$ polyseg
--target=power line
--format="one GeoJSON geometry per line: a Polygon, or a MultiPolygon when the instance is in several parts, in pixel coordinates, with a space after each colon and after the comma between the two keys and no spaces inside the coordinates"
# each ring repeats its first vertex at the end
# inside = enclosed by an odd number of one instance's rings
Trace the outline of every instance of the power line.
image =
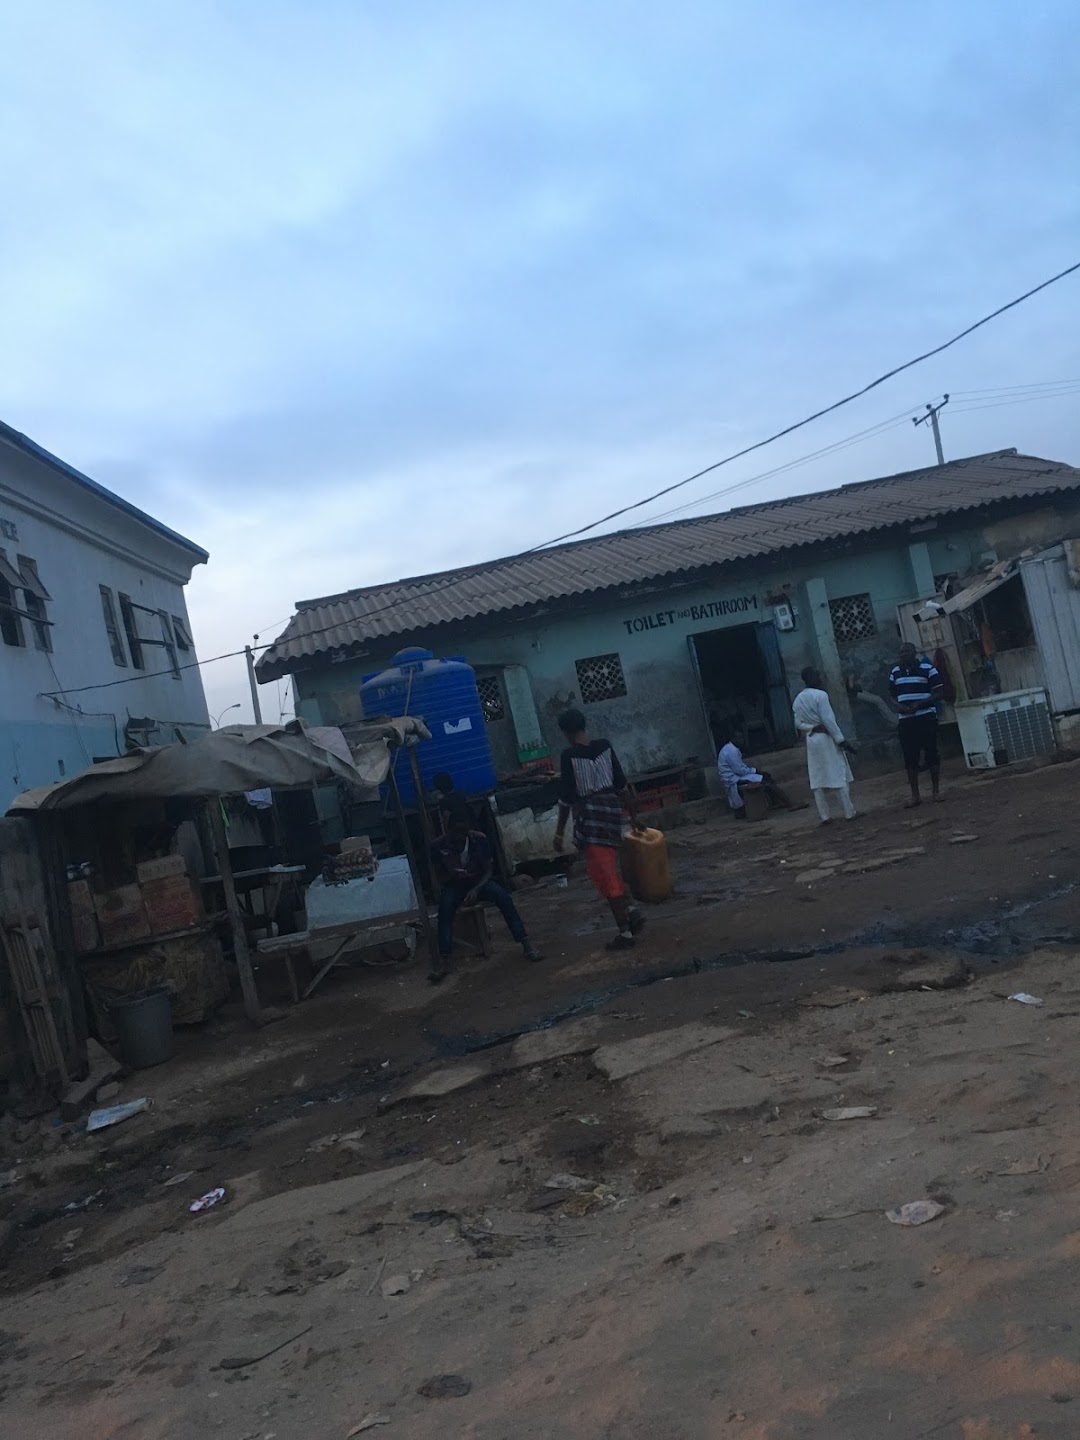
{"type": "Polygon", "coordinates": [[[953,396],[960,397],[993,395],[1055,388],[1059,386],[1071,386],[1080,384],[1080,377],[1074,378],[1040,382],[1032,382],[1020,385],[991,387],[986,389],[953,391],[953,396]]]}
{"type": "Polygon", "coordinates": [[[1050,393],[1040,393],[1008,399],[1002,399],[980,403],[971,403],[955,406],[952,413],[957,414],[992,408],[999,408],[1065,397],[1071,394],[1080,393],[1080,384],[1068,390],[1063,390],[1050,393]]]}
{"type": "Polygon", "coordinates": [[[850,394],[775,432],[764,439],[743,448],[679,481],[665,487],[642,499],[617,509],[590,523],[530,548],[522,553],[529,554],[574,539],[630,512],[643,507],[723,466],[758,450],[853,402],[901,373],[943,352],[998,317],[1064,278],[1080,270],[1080,260],[974,322],[944,342],[881,375],[850,394]]]}
{"type": "Polygon", "coordinates": [[[281,691],[279,678],[278,682],[279,720],[279,724],[283,721],[285,714],[285,709],[288,699],[289,689],[293,676],[287,676],[284,692],[281,691]]]}
{"type": "MultiPolygon", "coordinates": [[[[144,671],[109,681],[56,692],[39,692],[41,698],[54,698],[58,695],[70,695],[135,683],[145,679],[168,675],[175,676],[184,671],[203,667],[225,659],[245,656],[248,646],[235,651],[227,652],[202,660],[197,660],[156,672],[144,671]]],[[[435,577],[430,585],[422,592],[426,596],[457,583],[460,578],[459,572],[442,577],[435,577]]],[[[402,597],[367,612],[366,619],[396,608],[413,597],[402,597]]],[[[307,636],[315,636],[340,627],[338,622],[307,632],[307,636]]],[[[273,648],[275,641],[253,647],[253,650],[265,651],[273,648]]]]}
{"type": "MultiPolygon", "coordinates": [[[[642,527],[647,527],[748,487],[844,450],[872,438],[878,438],[894,429],[902,428],[916,406],[911,406],[892,417],[826,446],[766,471],[757,473],[745,479],[644,519],[638,523],[642,527]]],[[[1052,382],[1056,384],[1070,384],[1071,388],[1044,394],[1024,395],[1014,399],[1003,399],[984,403],[962,403],[953,405],[952,412],[957,415],[973,411],[1049,399],[1080,392],[1080,381],[1074,382],[1052,382]]],[[[1001,387],[1004,392],[1030,388],[1029,387],[1001,387]]],[[[984,392],[952,392],[954,400],[957,394],[977,395],[984,392]]]]}
{"type": "MultiPolygon", "coordinates": [[[[649,504],[738,459],[763,448],[860,398],[899,374],[943,352],[995,319],[1080,269],[1079,260],[971,324],[941,344],[891,369],[850,394],[775,432],[767,437],[721,459],[685,478],[583,526],[546,542],[542,542],[505,559],[523,558],[551,546],[575,539],[602,525],[649,504]]],[[[163,675],[176,675],[182,672],[246,654],[246,648],[156,672],[146,672],[60,692],[42,692],[42,699],[109,688],[163,675]]],[[[459,583],[460,571],[434,579],[421,593],[425,597],[459,583]]],[[[417,597],[413,595],[402,597],[369,611],[362,617],[365,621],[417,597]]],[[[335,623],[307,632],[305,639],[339,628],[335,623]]],[[[729,488],[734,490],[766,476],[758,476],[729,488]]],[[[272,649],[271,643],[254,647],[261,651],[272,649]]],[[[792,462],[790,466],[779,467],[775,473],[801,462],[792,462]]],[[[835,447],[824,447],[824,453],[835,447]]],[[[836,448],[847,442],[838,442],[836,448]]]]}
{"type": "Polygon", "coordinates": [[[53,699],[59,696],[78,694],[93,690],[106,689],[125,684],[135,683],[145,679],[166,675],[176,676],[180,672],[208,665],[227,658],[241,656],[246,652],[242,649],[234,652],[228,652],[203,660],[198,660],[155,672],[144,671],[118,679],[98,684],[86,685],[56,692],[40,692],[40,697],[53,699]]]}
{"type": "Polygon", "coordinates": [[[911,411],[916,407],[910,406],[896,415],[826,446],[766,471],[761,472],[657,514],[639,522],[640,526],[651,526],[695,507],[726,496],[764,480],[800,467],[815,460],[835,453],[904,425],[911,416],[911,411]]]}

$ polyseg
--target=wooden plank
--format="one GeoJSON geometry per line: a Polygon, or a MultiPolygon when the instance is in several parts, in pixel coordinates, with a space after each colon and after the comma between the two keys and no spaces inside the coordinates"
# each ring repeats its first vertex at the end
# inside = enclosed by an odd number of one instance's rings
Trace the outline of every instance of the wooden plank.
{"type": "Polygon", "coordinates": [[[260,1024],[260,1006],[247,935],[232,872],[227,835],[218,798],[208,801],[208,816],[217,856],[217,861],[225,897],[226,912],[229,920],[235,957],[243,995],[245,1012],[252,1024],[260,1024]]]}
{"type": "MultiPolygon", "coordinates": [[[[428,878],[430,882],[432,897],[438,899],[439,887],[431,854],[431,849],[434,839],[430,816],[425,799],[422,777],[415,746],[406,746],[407,755],[413,782],[416,799],[416,807],[425,849],[425,864],[428,878]]],[[[422,904],[425,898],[423,893],[418,892],[418,901],[422,904]]],[[[402,813],[402,822],[407,826],[407,821],[402,813]]]]}
{"type": "MultiPolygon", "coordinates": [[[[17,927],[8,927],[8,936],[16,935],[20,942],[22,965],[14,967],[12,971],[29,1037],[37,1042],[36,1047],[39,1073],[43,1079],[55,1071],[59,1076],[64,1090],[71,1084],[65,1053],[57,1028],[51,1001],[30,931],[27,916],[20,897],[16,897],[17,927]],[[29,985],[17,983],[29,978],[29,985]],[[32,993],[33,1001],[23,998],[32,993]]],[[[63,996],[57,996],[58,1002],[63,1003],[63,996]]]]}
{"type": "Polygon", "coordinates": [[[63,843],[64,821],[60,813],[41,812],[35,818],[35,829],[38,837],[40,867],[45,895],[46,916],[53,943],[53,955],[58,977],[64,986],[68,1000],[66,1012],[71,1018],[73,1041],[72,1060],[80,1063],[89,1033],[84,990],[76,950],[66,871],[66,860],[63,843]]]}
{"type": "Polygon", "coordinates": [[[314,991],[329,972],[337,963],[340,957],[350,945],[351,936],[346,935],[342,937],[329,959],[321,967],[303,992],[303,999],[309,998],[314,991]]]}
{"type": "Polygon", "coordinates": [[[431,920],[411,838],[405,818],[400,792],[396,779],[394,767],[392,764],[388,774],[389,786],[402,827],[405,850],[418,902],[418,915],[428,951],[432,971],[440,969],[440,963],[435,932],[431,920]]]}
{"type": "Polygon", "coordinates": [[[112,957],[125,951],[150,948],[155,945],[199,933],[208,933],[216,928],[214,922],[217,917],[208,917],[193,926],[159,935],[142,936],[135,939],[113,943],[83,952],[79,958],[81,963],[86,964],[112,957]]]}

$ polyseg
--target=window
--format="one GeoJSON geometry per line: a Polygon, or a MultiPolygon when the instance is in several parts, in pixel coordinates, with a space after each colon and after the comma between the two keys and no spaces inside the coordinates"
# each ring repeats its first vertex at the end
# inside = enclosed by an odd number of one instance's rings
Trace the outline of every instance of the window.
{"type": "Polygon", "coordinates": [[[12,582],[17,576],[2,558],[0,551],[0,637],[5,645],[21,647],[25,644],[20,613],[17,604],[17,591],[12,582]]]}
{"type": "Polygon", "coordinates": [[[155,610],[135,602],[122,592],[119,597],[123,623],[133,666],[141,671],[147,668],[144,647],[153,646],[164,649],[173,676],[179,678],[181,673],[177,658],[177,652],[169,617],[164,610],[155,610]]]}
{"type": "Polygon", "coordinates": [[[21,579],[26,613],[33,627],[36,647],[44,652],[52,652],[50,625],[47,615],[46,602],[52,598],[40,578],[35,561],[29,557],[18,554],[17,562],[21,579]]]}
{"type": "Polygon", "coordinates": [[[37,571],[36,562],[28,556],[17,555],[17,568],[10,563],[5,552],[0,549],[0,637],[6,645],[24,647],[26,643],[23,621],[29,621],[32,626],[36,648],[47,652],[51,650],[51,623],[48,618],[46,604],[51,598],[37,571]]]}
{"type": "Polygon", "coordinates": [[[626,696],[627,690],[619,654],[608,654],[579,660],[575,662],[581,702],[592,703],[626,696]]]}
{"type": "Polygon", "coordinates": [[[870,595],[862,594],[835,599],[829,602],[835,638],[838,643],[852,642],[874,637],[878,633],[870,595]]]}
{"type": "Polygon", "coordinates": [[[103,617],[106,630],[109,639],[112,656],[116,665],[127,668],[127,658],[118,624],[112,590],[101,584],[99,590],[101,598],[103,617]]]}
{"type": "Polygon", "coordinates": [[[185,653],[194,651],[194,645],[185,621],[179,616],[173,615],[171,618],[174,637],[177,650],[185,653]]]}
{"type": "Polygon", "coordinates": [[[164,611],[157,611],[162,637],[161,643],[168,658],[170,667],[175,678],[180,678],[180,670],[177,657],[177,652],[169,617],[164,611]]]}
{"type": "Polygon", "coordinates": [[[47,619],[45,605],[37,596],[27,591],[23,593],[27,615],[30,619],[34,633],[35,644],[38,649],[50,653],[52,649],[50,631],[50,624],[47,619]]]}
{"type": "Polygon", "coordinates": [[[492,723],[506,719],[506,709],[499,675],[483,675],[477,677],[477,686],[485,723],[492,723]]]}
{"type": "Polygon", "coordinates": [[[145,664],[137,624],[134,604],[127,595],[120,593],[119,597],[122,619],[133,666],[138,669],[145,669],[145,664]]]}

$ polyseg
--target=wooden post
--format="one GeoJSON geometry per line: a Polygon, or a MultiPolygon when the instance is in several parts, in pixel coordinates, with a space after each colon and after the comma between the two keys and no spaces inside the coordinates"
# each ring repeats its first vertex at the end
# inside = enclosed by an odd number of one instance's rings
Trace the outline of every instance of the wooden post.
{"type": "Polygon", "coordinates": [[[76,1044],[80,1051],[84,1050],[89,1032],[81,970],[76,956],[62,836],[62,820],[57,812],[38,812],[35,818],[45,902],[44,927],[53,933],[51,949],[58,974],[68,994],[76,1044]]]}
{"type": "Polygon", "coordinates": [[[399,788],[397,783],[393,763],[388,771],[388,784],[401,822],[406,856],[417,897],[420,922],[428,949],[430,963],[433,970],[439,969],[439,959],[436,938],[428,909],[428,904],[419,872],[414,849],[405,816],[399,788]]]}
{"type": "Polygon", "coordinates": [[[255,1025],[260,1024],[260,1007],[247,936],[235,887],[226,831],[219,797],[208,801],[210,826],[217,858],[218,872],[222,880],[226,910],[230,923],[235,958],[239,974],[246,1016],[255,1025]]]}
{"type": "MultiPolygon", "coordinates": [[[[422,778],[415,746],[407,746],[407,754],[413,782],[420,825],[425,847],[426,872],[431,885],[431,896],[437,900],[439,888],[430,849],[435,837],[432,828],[425,800],[422,778]]],[[[403,814],[402,821],[408,827],[403,814]]]]}

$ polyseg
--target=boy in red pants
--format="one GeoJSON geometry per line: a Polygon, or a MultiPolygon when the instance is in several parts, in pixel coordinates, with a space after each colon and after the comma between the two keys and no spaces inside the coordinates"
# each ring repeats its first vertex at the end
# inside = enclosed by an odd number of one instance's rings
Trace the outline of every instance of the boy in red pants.
{"type": "Polygon", "coordinates": [[[559,717],[558,724],[569,744],[562,754],[559,816],[554,841],[556,852],[563,849],[567,819],[574,812],[574,843],[584,854],[587,872],[597,891],[609,904],[617,926],[617,935],[608,945],[609,950],[629,948],[644,925],[645,917],[628,902],[618,864],[618,851],[622,838],[623,809],[629,810],[635,830],[641,831],[627,787],[626,776],[608,739],[589,739],[584,714],[572,708],[559,717]]]}

